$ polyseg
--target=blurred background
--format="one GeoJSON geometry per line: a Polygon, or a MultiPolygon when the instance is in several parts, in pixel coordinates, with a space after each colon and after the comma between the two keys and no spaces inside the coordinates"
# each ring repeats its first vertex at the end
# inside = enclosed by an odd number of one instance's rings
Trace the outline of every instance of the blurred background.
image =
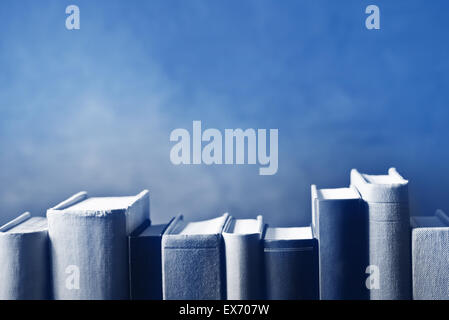
{"type": "Polygon", "coordinates": [[[273,227],[310,224],[310,184],[326,187],[348,186],[351,167],[367,173],[384,173],[393,165],[409,180],[412,214],[432,214],[437,207],[449,212],[449,40],[449,2],[417,0],[400,1],[322,0],[167,0],[131,1],[99,0],[42,1],[2,0],[0,4],[0,224],[25,211],[41,216],[50,207],[79,191],[86,190],[93,196],[138,194],[142,189],[150,189],[152,220],[157,223],[166,221],[175,214],[184,213],[187,219],[205,219],[227,212],[238,217],[252,217],[261,213],[273,227]],[[175,167],[170,161],[170,132],[178,127],[192,130],[192,120],[201,120],[204,128],[256,128],[279,128],[279,170],[275,176],[259,176],[258,165],[222,166],[193,165],[175,167]],[[65,28],[65,9],[70,3],[80,7],[81,29],[69,31],[65,28]],[[381,30],[367,30],[365,8],[370,4],[378,4],[381,14],[381,30]]]}

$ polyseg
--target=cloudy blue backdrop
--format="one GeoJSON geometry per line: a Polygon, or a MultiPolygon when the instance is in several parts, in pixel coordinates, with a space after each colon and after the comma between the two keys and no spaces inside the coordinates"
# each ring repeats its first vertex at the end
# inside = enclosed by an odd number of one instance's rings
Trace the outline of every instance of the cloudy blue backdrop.
{"type": "Polygon", "coordinates": [[[354,167],[369,173],[381,173],[395,165],[411,182],[411,199],[413,214],[430,214],[437,206],[449,211],[449,103],[449,1],[313,0],[196,0],[126,1],[100,0],[42,1],[2,0],[0,4],[0,223],[24,211],[44,215],[46,209],[78,191],[87,190],[93,195],[133,195],[146,187],[151,191],[153,221],[161,222],[180,212],[191,218],[208,218],[226,211],[241,218],[263,213],[270,224],[282,226],[304,224],[310,221],[310,183],[325,187],[346,186],[349,182],[349,170],[354,167]],[[204,128],[279,128],[279,170],[276,176],[258,176],[258,166],[173,166],[169,159],[169,133],[176,128],[191,128],[193,120],[202,120],[204,128]],[[381,31],[369,31],[364,27],[365,7],[375,3],[381,8],[381,31]],[[79,5],[81,12],[81,30],[68,32],[65,27],[65,7],[70,4],[79,5]]]}

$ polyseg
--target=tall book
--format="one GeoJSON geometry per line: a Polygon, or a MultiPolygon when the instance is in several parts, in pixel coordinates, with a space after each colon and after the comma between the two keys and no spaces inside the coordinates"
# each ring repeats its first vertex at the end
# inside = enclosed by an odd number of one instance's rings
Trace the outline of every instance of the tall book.
{"type": "Polygon", "coordinates": [[[412,235],[412,266],[413,288],[413,299],[418,300],[449,300],[449,216],[440,210],[437,210],[435,215],[426,217],[424,216],[411,217],[412,235]]]}
{"type": "Polygon", "coordinates": [[[319,298],[318,277],[318,265],[317,240],[313,238],[311,227],[281,228],[269,228],[265,230],[264,241],[265,279],[266,287],[266,298],[270,300],[315,300],[319,298]]]}
{"type": "Polygon", "coordinates": [[[226,298],[225,289],[225,271],[224,252],[222,234],[223,229],[229,218],[228,213],[214,219],[194,222],[185,222],[182,215],[178,216],[168,228],[162,237],[162,264],[163,286],[163,296],[164,300],[218,300],[226,298]]]}
{"type": "Polygon", "coordinates": [[[263,249],[261,241],[264,226],[262,216],[258,216],[257,219],[229,219],[222,234],[225,246],[226,274],[226,278],[227,300],[255,300],[264,298],[263,289],[263,270],[262,265],[263,249]]]}
{"type": "Polygon", "coordinates": [[[366,276],[365,271],[368,265],[368,221],[367,214],[363,209],[360,196],[355,188],[318,189],[312,184],[312,196],[315,202],[311,205],[315,208],[316,231],[319,247],[319,267],[320,299],[325,300],[346,300],[369,299],[369,292],[365,285],[366,276]]]}
{"type": "Polygon", "coordinates": [[[0,227],[0,300],[21,300],[48,299],[50,296],[50,289],[48,243],[47,222],[45,218],[41,217],[33,217],[27,212],[8,223],[0,227]]]}
{"type": "Polygon", "coordinates": [[[167,228],[173,220],[173,219],[167,224],[150,225],[149,221],[140,227],[130,235],[129,240],[130,274],[130,283],[131,299],[136,300],[162,300],[162,259],[161,250],[162,236],[167,228]]]}
{"type": "Polygon", "coordinates": [[[47,211],[48,226],[50,239],[54,298],[64,300],[68,299],[95,300],[129,299],[129,270],[128,237],[136,228],[149,219],[149,194],[146,190],[135,196],[119,197],[89,197],[85,191],[77,194],[47,211]]]}
{"type": "Polygon", "coordinates": [[[387,175],[373,175],[363,174],[354,169],[351,172],[351,184],[357,188],[365,202],[369,217],[369,267],[367,271],[370,275],[367,279],[367,285],[370,290],[370,299],[375,300],[405,300],[411,298],[411,259],[410,236],[410,219],[408,199],[408,182],[394,168],[390,168],[387,175]]]}

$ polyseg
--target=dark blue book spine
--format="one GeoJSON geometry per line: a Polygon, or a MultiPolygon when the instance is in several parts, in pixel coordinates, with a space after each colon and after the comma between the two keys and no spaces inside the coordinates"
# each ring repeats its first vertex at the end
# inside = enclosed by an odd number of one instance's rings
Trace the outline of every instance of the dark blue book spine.
{"type": "Polygon", "coordinates": [[[273,240],[269,241],[265,240],[264,246],[264,259],[266,287],[266,298],[270,300],[315,300],[319,298],[318,290],[318,266],[317,243],[316,239],[306,241],[296,240],[273,240]]]}
{"type": "Polygon", "coordinates": [[[320,299],[325,300],[342,300],[369,299],[369,291],[365,284],[366,275],[365,271],[368,265],[368,220],[366,212],[362,208],[362,204],[360,199],[340,200],[317,200],[317,209],[319,217],[319,247],[320,299]]]}

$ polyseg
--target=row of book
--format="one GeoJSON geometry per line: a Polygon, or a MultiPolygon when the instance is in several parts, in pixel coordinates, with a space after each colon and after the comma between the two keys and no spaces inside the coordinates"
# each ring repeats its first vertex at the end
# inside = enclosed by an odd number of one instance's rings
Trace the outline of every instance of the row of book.
{"type": "Polygon", "coordinates": [[[367,175],[352,169],[349,188],[319,189],[312,184],[312,226],[277,228],[266,225],[261,215],[254,219],[236,219],[227,213],[214,219],[191,222],[185,221],[182,215],[178,215],[165,224],[152,225],[150,219],[150,199],[148,191],[130,197],[90,197],[83,191],[48,210],[46,217],[32,217],[27,212],[0,228],[0,299],[182,299],[191,300],[228,299],[232,300],[265,299],[449,299],[449,218],[440,210],[432,216],[409,217],[408,181],[392,167],[386,175],[367,175]]]}

